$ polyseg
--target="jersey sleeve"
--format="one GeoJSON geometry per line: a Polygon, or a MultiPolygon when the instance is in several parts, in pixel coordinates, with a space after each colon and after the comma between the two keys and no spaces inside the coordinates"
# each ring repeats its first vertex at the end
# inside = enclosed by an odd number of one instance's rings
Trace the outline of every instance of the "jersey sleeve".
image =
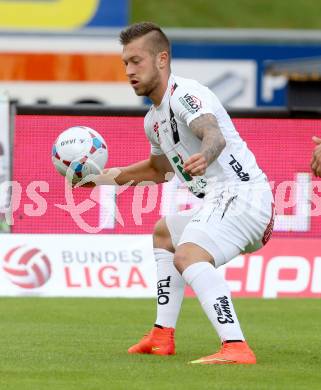
{"type": "Polygon", "coordinates": [[[213,107],[213,102],[210,96],[204,91],[192,87],[188,88],[179,86],[175,91],[170,100],[170,105],[175,115],[188,125],[192,122],[191,121],[197,118],[201,115],[211,113],[215,116],[215,107],[213,107]]]}
{"type": "Polygon", "coordinates": [[[157,128],[154,132],[154,129],[151,128],[150,122],[146,117],[144,123],[145,133],[150,143],[151,147],[151,154],[156,155],[163,155],[164,153],[161,148],[160,145],[160,144],[157,139],[157,128]]]}
{"type": "Polygon", "coordinates": [[[164,153],[160,147],[159,144],[155,143],[153,140],[149,139],[149,140],[151,144],[151,154],[156,155],[163,155],[164,153]]]}

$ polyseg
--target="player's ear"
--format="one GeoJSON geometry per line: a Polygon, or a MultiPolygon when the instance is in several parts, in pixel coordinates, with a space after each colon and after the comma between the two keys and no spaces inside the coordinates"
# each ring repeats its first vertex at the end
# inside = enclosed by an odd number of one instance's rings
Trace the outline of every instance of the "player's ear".
{"type": "Polygon", "coordinates": [[[167,51],[163,51],[159,53],[158,54],[158,60],[159,68],[162,69],[166,68],[168,66],[169,56],[167,51]]]}

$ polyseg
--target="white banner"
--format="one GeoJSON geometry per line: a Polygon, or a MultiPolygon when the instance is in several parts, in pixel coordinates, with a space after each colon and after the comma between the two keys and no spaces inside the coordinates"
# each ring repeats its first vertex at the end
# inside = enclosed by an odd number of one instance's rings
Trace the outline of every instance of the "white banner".
{"type": "Polygon", "coordinates": [[[56,296],[73,297],[77,296],[96,297],[156,297],[156,267],[152,247],[152,239],[150,235],[45,235],[11,234],[9,235],[0,235],[0,296],[56,296]]]}
{"type": "Polygon", "coordinates": [[[6,92],[3,92],[0,90],[0,231],[8,231],[8,226],[6,223],[4,215],[7,211],[10,203],[8,188],[1,188],[5,185],[4,183],[10,180],[10,151],[9,131],[10,119],[9,98],[6,92]]]}
{"type": "MultiPolygon", "coordinates": [[[[156,297],[156,267],[152,247],[152,236],[147,234],[127,235],[86,235],[66,234],[62,235],[46,234],[0,234],[0,296],[78,297],[156,297]]],[[[221,274],[226,280],[234,296],[270,298],[287,297],[321,297],[321,269],[320,240],[312,239],[272,239],[270,243],[254,254],[241,255],[218,269],[221,274]]],[[[185,292],[185,296],[195,296],[188,286],[185,292]]]]}
{"type": "Polygon", "coordinates": [[[257,66],[255,60],[243,60],[193,59],[173,59],[172,64],[173,73],[178,76],[195,79],[205,85],[217,95],[223,105],[227,107],[232,107],[251,108],[256,106],[256,80],[257,66]]]}

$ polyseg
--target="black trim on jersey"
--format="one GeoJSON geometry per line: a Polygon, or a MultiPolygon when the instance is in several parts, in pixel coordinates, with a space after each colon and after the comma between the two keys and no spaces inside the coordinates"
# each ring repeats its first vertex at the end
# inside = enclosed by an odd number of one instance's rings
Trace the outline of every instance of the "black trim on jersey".
{"type": "Polygon", "coordinates": [[[173,93],[176,89],[178,87],[177,83],[173,83],[175,84],[172,86],[171,94],[173,94],[173,93]]]}
{"type": "Polygon", "coordinates": [[[181,140],[180,139],[178,131],[177,123],[175,118],[174,113],[171,108],[172,107],[169,107],[170,111],[170,123],[172,131],[174,143],[176,144],[177,143],[181,140]]]}
{"type": "MultiPolygon", "coordinates": [[[[179,142],[180,140],[179,134],[178,131],[177,123],[175,118],[174,113],[169,103],[170,117],[170,123],[173,136],[173,139],[175,144],[179,142]]],[[[171,89],[171,97],[178,86],[175,82],[171,89]]]]}

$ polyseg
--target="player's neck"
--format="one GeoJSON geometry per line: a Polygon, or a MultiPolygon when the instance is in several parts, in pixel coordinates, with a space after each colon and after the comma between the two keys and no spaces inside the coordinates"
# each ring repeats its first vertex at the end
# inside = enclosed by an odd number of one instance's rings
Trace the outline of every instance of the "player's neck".
{"type": "Polygon", "coordinates": [[[162,102],[164,96],[166,92],[168,85],[169,75],[165,75],[167,76],[163,78],[159,84],[150,95],[149,97],[152,101],[155,107],[158,107],[162,102]]]}

